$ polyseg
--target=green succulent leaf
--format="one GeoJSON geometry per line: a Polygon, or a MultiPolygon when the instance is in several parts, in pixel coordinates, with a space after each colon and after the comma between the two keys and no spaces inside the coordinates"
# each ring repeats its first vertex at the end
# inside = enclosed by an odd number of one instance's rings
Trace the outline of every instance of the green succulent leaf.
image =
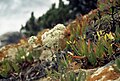
{"type": "Polygon", "coordinates": [[[15,72],[19,72],[19,68],[20,69],[18,65],[15,63],[13,62],[11,63],[13,68],[15,71],[15,72]]]}
{"type": "Polygon", "coordinates": [[[76,81],[85,81],[86,77],[86,73],[84,71],[80,71],[78,75],[78,80],[76,81]]]}
{"type": "Polygon", "coordinates": [[[115,62],[118,68],[120,69],[120,58],[119,58],[115,60],[115,62]]]}
{"type": "Polygon", "coordinates": [[[94,53],[89,53],[88,58],[88,59],[92,65],[96,65],[96,61],[97,63],[96,57],[94,53]]]}
{"type": "Polygon", "coordinates": [[[0,71],[0,75],[4,77],[7,77],[9,72],[10,72],[12,68],[11,67],[8,60],[4,60],[1,67],[2,67],[2,70],[0,71]]]}

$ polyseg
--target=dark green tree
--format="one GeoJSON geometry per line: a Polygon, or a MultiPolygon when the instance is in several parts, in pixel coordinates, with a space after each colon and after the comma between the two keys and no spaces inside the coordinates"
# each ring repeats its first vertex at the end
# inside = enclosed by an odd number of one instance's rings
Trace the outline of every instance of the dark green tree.
{"type": "Polygon", "coordinates": [[[59,4],[57,9],[55,6],[56,6],[55,2],[54,5],[53,3],[51,7],[47,12],[37,19],[35,19],[34,14],[32,11],[30,19],[27,22],[25,26],[20,29],[25,30],[27,31],[25,32],[27,36],[36,35],[38,31],[43,29],[46,28],[51,28],[55,25],[59,23],[63,23],[64,24],[70,20],[73,19],[75,19],[77,15],[81,14],[85,14],[89,12],[91,9],[95,9],[96,8],[97,0],[66,0],[69,1],[69,4],[63,4],[65,3],[61,0],[59,0],[59,4]]]}
{"type": "Polygon", "coordinates": [[[21,32],[22,32],[27,36],[29,36],[36,35],[40,28],[39,27],[36,21],[34,14],[34,12],[32,12],[31,15],[30,19],[27,21],[26,25],[21,27],[21,32]]]}
{"type": "Polygon", "coordinates": [[[70,8],[72,11],[74,15],[79,14],[86,14],[93,9],[97,8],[97,0],[66,0],[70,2],[69,3],[70,8]]]}
{"type": "Polygon", "coordinates": [[[63,1],[61,0],[59,0],[59,8],[65,7],[65,5],[63,1]]]}

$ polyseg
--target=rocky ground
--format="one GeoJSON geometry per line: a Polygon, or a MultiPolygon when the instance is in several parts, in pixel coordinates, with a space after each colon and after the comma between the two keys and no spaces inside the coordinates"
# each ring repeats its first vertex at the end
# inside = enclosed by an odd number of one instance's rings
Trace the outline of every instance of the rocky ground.
{"type": "Polygon", "coordinates": [[[105,13],[99,12],[99,9],[96,9],[83,16],[77,18],[67,26],[65,26],[62,24],[58,24],[51,29],[46,29],[40,32],[39,32],[37,36],[32,36],[29,38],[25,38],[20,40],[19,43],[15,44],[11,44],[4,46],[0,49],[0,81],[120,81],[120,28],[120,13],[119,9],[114,10],[117,13],[109,15],[105,13]],[[114,24],[115,32],[114,33],[112,28],[114,24]],[[98,15],[98,14],[102,14],[100,19],[98,15]],[[114,23],[113,22],[114,19],[114,23]]]}
{"type": "MultiPolygon", "coordinates": [[[[50,69],[58,71],[58,65],[57,61],[52,61],[55,53],[57,51],[54,46],[54,43],[57,46],[59,46],[59,39],[63,39],[64,37],[64,31],[66,28],[61,24],[59,24],[52,29],[45,33],[41,36],[42,40],[40,41],[39,41],[38,37],[34,36],[30,37],[27,41],[27,39],[22,39],[20,43],[16,44],[13,44],[5,46],[1,48],[1,60],[2,62],[5,58],[9,58],[11,61],[15,59],[17,57],[15,57],[18,52],[17,48],[22,48],[26,49],[26,51],[25,55],[27,55],[31,50],[35,52],[36,50],[40,52],[38,53],[42,55],[39,56],[39,60],[34,59],[33,61],[24,60],[22,63],[19,63],[21,70],[19,73],[11,72],[8,77],[5,78],[1,76],[1,81],[14,81],[12,80],[18,81],[22,80],[23,81],[29,81],[33,80],[42,81],[54,81],[51,77],[47,76],[46,70],[50,70],[50,69]],[[43,42],[42,47],[40,43],[41,41],[43,42]],[[58,27],[59,29],[56,28],[58,27]],[[49,48],[51,47],[52,49],[49,48]],[[52,35],[49,35],[50,34],[52,35]],[[61,38],[58,38],[59,37],[61,38]],[[51,39],[48,39],[49,38],[51,39]]],[[[113,81],[119,81],[120,79],[120,73],[119,73],[114,69],[116,65],[114,61],[114,59],[112,63],[112,61],[107,64],[103,66],[91,69],[80,69],[80,65],[80,64],[76,62],[72,62],[70,66],[75,73],[77,73],[81,70],[87,73],[86,74],[86,75],[90,75],[86,78],[86,81],[108,81],[106,80],[113,81]]],[[[59,56],[60,57],[66,53],[64,50],[59,56]]],[[[23,59],[25,59],[25,57],[23,56],[20,57],[23,59]]],[[[63,41],[62,43],[64,43],[63,41]]],[[[118,55],[119,57],[119,54],[118,55]]]]}

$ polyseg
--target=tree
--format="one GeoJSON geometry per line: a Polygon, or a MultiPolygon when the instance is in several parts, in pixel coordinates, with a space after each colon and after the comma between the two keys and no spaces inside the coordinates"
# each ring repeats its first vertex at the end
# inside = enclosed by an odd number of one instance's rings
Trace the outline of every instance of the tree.
{"type": "Polygon", "coordinates": [[[34,12],[32,12],[31,15],[30,19],[27,21],[26,25],[21,27],[21,31],[24,30],[25,31],[24,34],[29,37],[29,36],[36,35],[37,35],[38,30],[39,32],[39,27],[34,16],[34,12]]]}
{"type": "Polygon", "coordinates": [[[51,7],[47,12],[37,19],[35,19],[34,14],[32,11],[30,19],[27,22],[24,28],[23,26],[22,29],[24,29],[27,31],[24,33],[29,34],[26,36],[36,35],[38,31],[43,29],[46,28],[51,28],[55,25],[59,23],[63,23],[64,24],[70,20],[72,19],[76,19],[75,18],[78,13],[78,15],[80,14],[84,14],[88,13],[91,9],[95,9],[96,8],[97,0],[68,0],[69,2],[70,3],[66,5],[62,0],[59,0],[59,4],[57,9],[55,6],[56,6],[55,2],[54,5],[53,3],[51,7]]]}
{"type": "Polygon", "coordinates": [[[61,8],[65,7],[65,5],[63,1],[61,0],[59,0],[59,8],[61,8]]]}
{"type": "Polygon", "coordinates": [[[92,9],[98,8],[97,7],[97,0],[66,0],[70,2],[69,3],[70,8],[74,13],[75,14],[79,13],[82,14],[86,14],[92,9]]]}

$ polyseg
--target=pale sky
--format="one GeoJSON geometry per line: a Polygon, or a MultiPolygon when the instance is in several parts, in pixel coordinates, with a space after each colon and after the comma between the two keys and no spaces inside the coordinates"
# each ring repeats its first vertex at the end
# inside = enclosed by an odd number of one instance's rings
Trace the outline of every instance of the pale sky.
{"type": "MultiPolygon", "coordinates": [[[[57,3],[58,6],[59,0],[0,0],[0,35],[1,35],[7,32],[14,31],[19,31],[21,27],[21,25],[25,25],[26,21],[30,18],[31,12],[33,11],[36,18],[37,18],[43,14],[50,8],[52,3],[57,3]]],[[[62,0],[65,1],[67,4],[66,0],[62,0]]]]}

